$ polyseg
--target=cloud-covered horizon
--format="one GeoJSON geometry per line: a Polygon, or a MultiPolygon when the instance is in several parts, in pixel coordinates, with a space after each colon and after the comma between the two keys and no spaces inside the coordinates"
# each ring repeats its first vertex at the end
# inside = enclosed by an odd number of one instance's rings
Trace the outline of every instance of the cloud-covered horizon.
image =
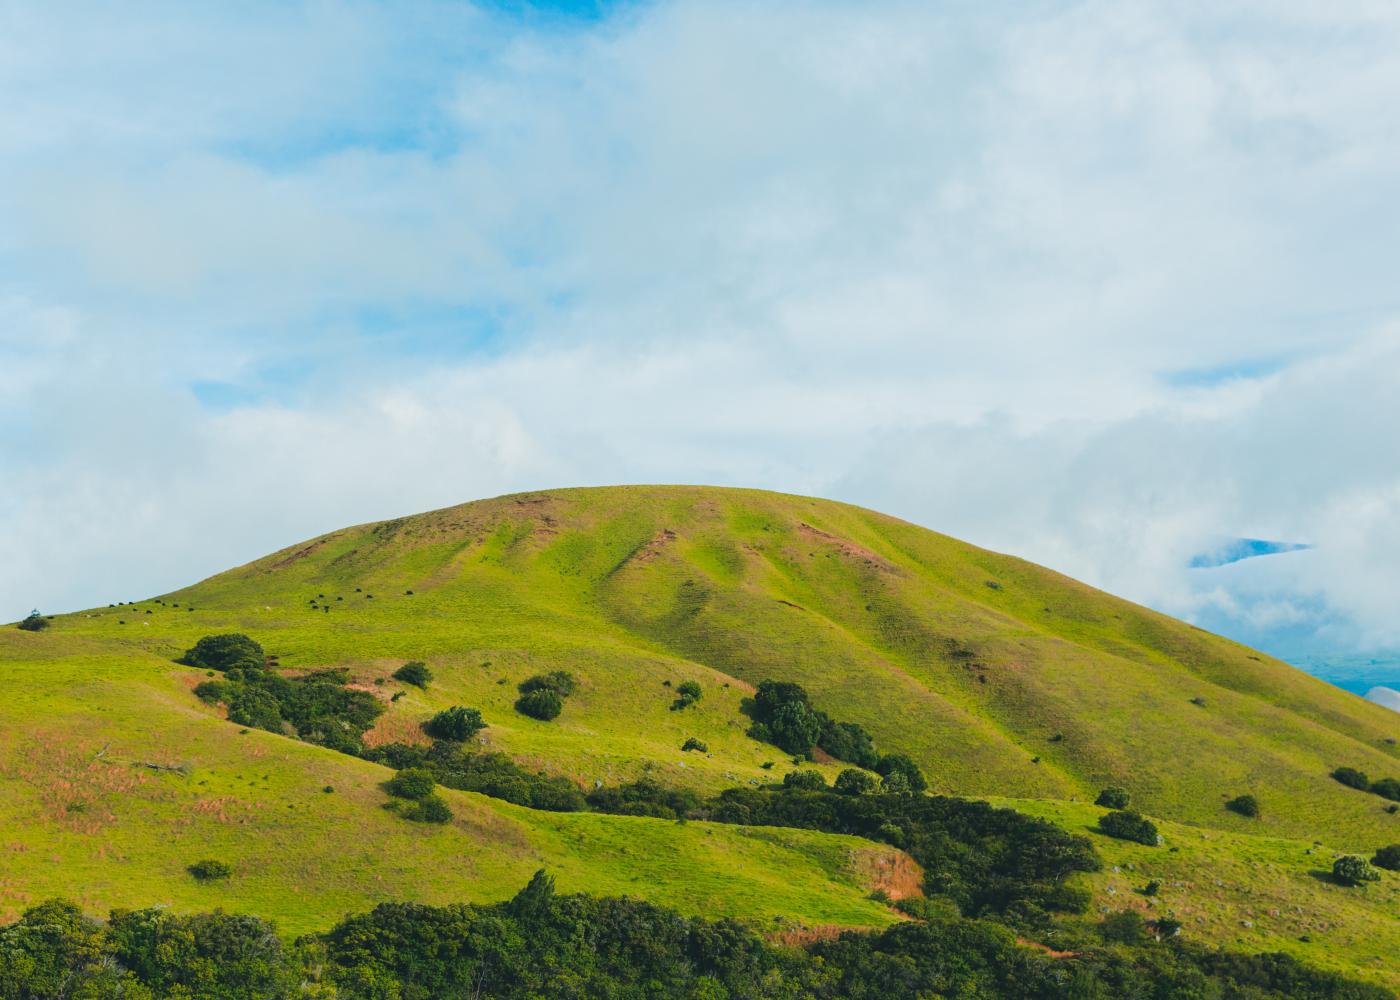
{"type": "Polygon", "coordinates": [[[1400,134],[1388,126],[1400,91],[1400,12],[1362,1],[1332,5],[1092,3],[985,5],[663,2],[610,6],[594,18],[455,3],[246,5],[217,11],[170,3],[54,4],[7,9],[0,41],[0,578],[0,618],[101,604],[165,591],[327,529],[517,490],[621,482],[684,482],[763,487],[854,501],[1035,562],[1251,642],[1344,652],[1400,645],[1400,306],[1392,273],[1400,210],[1400,134]],[[1313,549],[1201,571],[1188,563],[1223,537],[1305,540],[1313,549]]]}

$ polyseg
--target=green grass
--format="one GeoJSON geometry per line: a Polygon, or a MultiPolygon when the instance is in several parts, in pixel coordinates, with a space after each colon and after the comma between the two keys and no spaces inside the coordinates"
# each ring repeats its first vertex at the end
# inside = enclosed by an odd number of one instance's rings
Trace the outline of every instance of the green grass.
{"type": "Polygon", "coordinates": [[[259,730],[243,732],[202,708],[188,690],[201,676],[144,654],[83,651],[57,659],[21,659],[7,634],[3,645],[9,693],[0,709],[0,817],[0,909],[7,917],[51,895],[67,896],[99,915],[111,908],[166,904],[188,911],[220,907],[272,917],[289,934],[325,929],[341,916],[386,900],[487,901],[512,896],[538,867],[547,867],[565,890],[637,895],[691,914],[744,916],[766,927],[792,923],[879,926],[895,919],[891,910],[863,898],[897,852],[855,838],[599,815],[539,813],[473,794],[443,791],[457,816],[447,827],[414,825],[382,809],[388,769],[259,730]],[[206,856],[229,862],[236,872],[227,882],[199,883],[184,870],[206,856]],[[188,773],[150,770],[145,764],[186,769],[188,773]]]}
{"type": "Polygon", "coordinates": [[[1135,909],[1146,916],[1169,915],[1181,920],[1184,935],[1242,952],[1285,952],[1314,965],[1378,981],[1392,987],[1400,986],[1400,971],[1394,960],[1400,952],[1400,873],[1381,871],[1381,881],[1361,888],[1339,886],[1329,878],[1332,862],[1341,852],[1332,846],[1245,833],[1225,833],[1158,821],[1164,844],[1155,848],[1110,838],[1096,832],[1097,818],[1106,811],[1090,805],[1060,802],[992,799],[994,804],[1008,806],[1090,836],[1107,863],[1101,873],[1077,877],[1080,883],[1093,891],[1095,912],[1135,909]],[[1157,897],[1146,897],[1140,890],[1154,878],[1163,884],[1157,897]]]}
{"type": "MultiPolygon", "coordinates": [[[[1203,839],[1175,857],[1184,865],[1271,838],[1364,853],[1400,839],[1400,818],[1383,812],[1383,800],[1339,786],[1327,774],[1341,764],[1400,777],[1400,717],[1238,645],[1013,558],[988,552],[891,518],[837,503],[751,491],[674,487],[621,487],[511,496],[335,532],[151,601],[59,616],[45,633],[0,629],[0,659],[13,695],[0,710],[0,770],[21,780],[3,785],[0,901],[9,911],[51,891],[73,895],[94,908],[161,901],[188,908],[217,904],[276,915],[289,930],[319,926],[380,899],[502,898],[547,863],[565,888],[635,892],[689,911],[819,923],[877,924],[891,915],[865,899],[852,842],[811,836],[755,837],[734,829],[607,817],[542,815],[471,796],[450,795],[460,821],[447,831],[417,829],[381,811],[383,769],[264,733],[241,735],[188,692],[201,677],[169,662],[204,633],[249,632],[288,668],[347,667],[357,682],[385,697],[402,690],[375,730],[375,740],[416,739],[422,720],[453,703],[480,708],[488,724],[482,744],[586,786],[644,776],[707,790],[780,778],[793,762],[747,737],[739,702],[763,678],[800,681],[831,716],[864,724],[884,750],[906,752],[922,765],[936,791],[1032,801],[1074,819],[1103,785],[1124,785],[1139,808],[1203,839]],[[192,760],[190,778],[148,773],[138,789],[107,794],[113,820],[85,832],[95,813],[59,812],[61,795],[33,787],[74,769],[110,740],[108,759],[192,760]],[[520,679],[560,668],[581,681],[556,722],[537,723],[512,710],[520,679]],[[225,885],[201,886],[181,873],[190,860],[226,854],[241,872],[225,885]],[[436,677],[425,692],[388,679],[407,660],[425,660],[436,677]],[[669,709],[681,680],[699,682],[704,698],[683,712],[669,709]],[[1243,792],[1259,798],[1264,815],[1249,821],[1222,807],[1243,792]],[[198,813],[196,802],[226,799],[223,818],[198,813]],[[706,755],[679,751],[691,735],[709,744],[706,755]]],[[[1368,919],[1366,905],[1330,894],[1347,913],[1337,924],[1368,919]]],[[[1286,879],[1277,892],[1329,889],[1286,879]]]]}

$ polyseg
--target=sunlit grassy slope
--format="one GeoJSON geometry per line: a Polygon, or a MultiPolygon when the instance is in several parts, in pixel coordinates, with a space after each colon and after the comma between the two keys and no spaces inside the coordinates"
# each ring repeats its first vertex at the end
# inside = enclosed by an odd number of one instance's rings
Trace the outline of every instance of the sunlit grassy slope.
{"type": "Polygon", "coordinates": [[[1333,843],[1359,849],[1400,831],[1379,798],[1347,789],[1326,777],[1338,764],[1400,775],[1400,717],[1248,649],[1017,559],[988,552],[895,519],[837,503],[752,491],[670,487],[619,487],[512,496],[328,534],[165,597],[164,601],[61,617],[36,647],[80,637],[116,639],[166,659],[213,629],[245,629],[290,666],[348,665],[365,681],[386,676],[406,659],[426,659],[438,678],[425,694],[411,689],[382,720],[382,738],[410,735],[429,712],[455,702],[479,707],[492,725],[485,736],[493,746],[586,781],[617,779],[650,767],[672,780],[715,788],[766,775],[758,766],[781,755],[746,738],[738,702],[749,686],[767,677],[800,681],[831,715],[867,725],[881,746],[914,755],[938,789],[966,794],[1084,799],[1109,782],[1129,787],[1142,809],[1180,822],[1308,838],[1326,833],[1333,843]],[[583,684],[556,723],[535,723],[512,711],[516,681],[555,667],[573,671],[583,684]],[[699,680],[706,696],[693,710],[671,712],[672,682],[699,680]],[[1265,815],[1249,822],[1223,809],[1226,798],[1246,792],[1259,796],[1265,815]],[[709,743],[712,756],[679,753],[691,734],[709,743]]]}
{"type": "Polygon", "coordinates": [[[895,851],[854,838],[598,815],[535,812],[476,795],[443,791],[457,816],[445,828],[413,824],[385,811],[381,783],[392,773],[374,764],[259,730],[243,730],[206,711],[188,692],[200,675],[119,642],[5,632],[0,637],[6,696],[0,703],[0,913],[7,917],[52,894],[70,897],[99,915],[110,908],[168,904],[187,910],[221,907],[273,917],[288,934],[327,928],[341,916],[384,900],[487,901],[511,896],[542,865],[569,891],[638,895],[694,914],[746,916],[775,927],[783,922],[878,926],[894,917],[864,895],[908,862],[895,851]],[[230,862],[237,873],[227,883],[199,884],[184,869],[205,856],[230,862]]]}
{"type": "Polygon", "coordinates": [[[1095,913],[1134,908],[1150,920],[1161,914],[1181,920],[1185,936],[1245,953],[1284,951],[1311,964],[1400,988],[1400,874],[1382,871],[1379,882],[1356,888],[1339,887],[1327,877],[1339,849],[1324,843],[1209,830],[1166,822],[1157,824],[1165,842],[1156,848],[1109,838],[1096,831],[1097,818],[1106,811],[1083,803],[993,799],[994,803],[1050,820],[1068,831],[1090,836],[1104,858],[1105,870],[1079,880],[1095,894],[1095,913]],[[1155,897],[1142,892],[1153,879],[1162,883],[1155,897]]]}
{"type": "Polygon", "coordinates": [[[675,487],[618,487],[511,496],[331,533],[155,600],[61,616],[42,634],[3,630],[0,655],[12,696],[0,706],[0,765],[4,770],[0,898],[9,909],[50,891],[75,895],[94,906],[162,901],[259,909],[295,928],[321,926],[378,898],[500,898],[546,861],[566,888],[634,892],[693,911],[852,924],[889,920],[888,912],[860,898],[871,873],[891,860],[854,841],[784,833],[777,838],[699,824],[531,813],[474,796],[452,795],[460,821],[447,831],[421,830],[380,811],[382,768],[265,733],[242,734],[188,692],[201,676],[170,661],[204,633],[247,631],[290,668],[341,666],[385,698],[401,690],[372,737],[417,740],[422,719],[452,703],[479,707],[488,722],[485,744],[589,786],[648,774],[705,790],[774,779],[792,766],[778,751],[748,739],[739,701],[762,678],[800,681],[831,716],[865,724],[882,748],[912,754],[940,791],[1038,801],[1070,818],[1106,783],[1126,786],[1140,808],[1226,845],[1276,837],[1361,852],[1400,839],[1400,817],[1383,812],[1384,800],[1339,786],[1327,773],[1342,764],[1400,777],[1400,717],[1238,645],[1011,557],[994,554],[889,517],[831,502],[752,491],[675,487]],[[581,680],[558,720],[541,724],[514,713],[515,684],[532,673],[564,668],[581,680]],[[222,888],[197,886],[181,870],[200,852],[229,857],[249,874],[222,888]],[[437,678],[424,692],[388,679],[409,659],[425,659],[437,678]],[[1249,821],[1223,809],[1225,799],[1246,792],[1258,796],[1264,815],[1249,821]],[[705,691],[699,705],[673,712],[674,684],[693,678],[705,691]],[[189,779],[116,764],[144,759],[195,766],[189,779]],[[689,735],[708,743],[708,754],[679,751],[689,735]],[[73,813],[74,788],[99,804],[73,813]]]}

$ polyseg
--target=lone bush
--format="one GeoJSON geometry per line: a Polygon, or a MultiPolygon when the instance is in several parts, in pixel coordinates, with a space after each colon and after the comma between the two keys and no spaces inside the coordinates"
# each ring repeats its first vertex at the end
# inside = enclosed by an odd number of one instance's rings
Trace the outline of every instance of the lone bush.
{"type": "Polygon", "coordinates": [[[433,772],[425,768],[408,768],[398,772],[386,784],[386,790],[395,797],[413,800],[421,800],[433,793],[435,782],[433,772]]]}
{"type": "Polygon", "coordinates": [[[681,748],[683,752],[694,750],[702,753],[708,752],[708,748],[707,744],[693,737],[689,737],[685,741],[681,748]]]}
{"type": "Polygon", "coordinates": [[[1134,811],[1112,811],[1100,818],[1099,827],[1102,832],[1112,837],[1136,842],[1155,847],[1161,842],[1155,825],[1134,811]]]}
{"type": "Polygon", "coordinates": [[[1392,844],[1381,848],[1377,852],[1370,862],[1375,866],[1389,870],[1400,871],[1400,844],[1392,844]]]}
{"type": "Polygon", "coordinates": [[[260,644],[244,634],[237,632],[204,636],[177,661],[195,668],[217,670],[226,672],[233,669],[260,670],[264,664],[264,651],[260,644]]]}
{"type": "Polygon", "coordinates": [[[877,780],[868,772],[849,767],[839,773],[833,787],[836,793],[855,796],[871,794],[877,790],[877,780]]]}
{"type": "Polygon", "coordinates": [[[1369,790],[1375,794],[1392,801],[1400,801],[1400,780],[1391,777],[1387,777],[1371,783],[1369,790]]]}
{"type": "Polygon", "coordinates": [[[225,879],[231,876],[233,871],[232,867],[225,862],[214,859],[205,859],[190,865],[187,869],[192,876],[201,881],[208,881],[225,879]]]}
{"type": "Polygon", "coordinates": [[[1130,794],[1126,789],[1116,786],[1105,787],[1099,794],[1095,804],[1102,807],[1117,810],[1122,810],[1127,808],[1130,802],[1130,794]]]}
{"type": "Polygon", "coordinates": [[[1380,875],[1364,858],[1349,855],[1337,859],[1332,868],[1332,875],[1335,881],[1345,886],[1359,886],[1366,882],[1380,880],[1380,875]]]}
{"type": "Polygon", "coordinates": [[[399,668],[392,676],[396,680],[422,688],[426,688],[427,684],[433,679],[433,675],[422,661],[411,661],[399,668]]]}
{"type": "Polygon", "coordinates": [[[515,703],[516,710],[522,714],[541,721],[550,721],[558,717],[562,711],[563,703],[562,698],[555,690],[547,688],[532,689],[521,696],[515,703]]]}
{"type": "Polygon", "coordinates": [[[1340,783],[1359,790],[1370,790],[1370,781],[1365,773],[1354,768],[1344,766],[1334,770],[1331,776],[1340,783]]]}
{"type": "Polygon", "coordinates": [[[1132,910],[1126,910],[1113,913],[1105,917],[1099,926],[1100,935],[1107,941],[1130,945],[1142,944],[1147,938],[1146,922],[1140,914],[1132,910]]]}
{"type": "Polygon", "coordinates": [[[818,791],[827,789],[826,778],[818,771],[814,769],[798,769],[787,773],[783,779],[783,788],[798,790],[809,790],[818,791]]]}
{"type": "Polygon", "coordinates": [[[486,726],[478,709],[459,706],[454,706],[438,713],[424,724],[425,731],[434,738],[456,742],[468,741],[486,726]]]}
{"type": "Polygon", "coordinates": [[[1225,808],[1247,818],[1255,818],[1259,816],[1260,810],[1257,799],[1253,795],[1245,794],[1232,799],[1225,804],[1225,808]]]}
{"type": "Polygon", "coordinates": [[[50,622],[36,610],[35,610],[18,623],[17,627],[22,630],[34,632],[42,631],[50,626],[50,622]]]}
{"type": "Polygon", "coordinates": [[[556,693],[560,699],[566,698],[573,693],[577,685],[577,681],[571,673],[564,671],[554,671],[547,674],[535,675],[518,684],[518,690],[523,696],[536,691],[547,690],[556,693]]]}
{"type": "Polygon", "coordinates": [[[700,700],[703,693],[701,687],[696,681],[690,680],[681,683],[676,689],[678,696],[671,706],[671,710],[681,710],[700,700]]]}

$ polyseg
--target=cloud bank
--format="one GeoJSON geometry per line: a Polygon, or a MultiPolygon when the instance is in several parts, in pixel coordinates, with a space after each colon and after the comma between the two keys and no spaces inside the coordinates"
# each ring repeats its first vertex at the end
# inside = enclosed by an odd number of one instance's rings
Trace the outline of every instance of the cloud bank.
{"type": "Polygon", "coordinates": [[[1400,644],[1400,311],[1392,271],[1400,207],[1400,134],[1387,126],[1400,93],[1400,12],[1379,4],[1167,4],[665,3],[616,5],[598,20],[430,2],[395,8],[350,2],[238,6],[48,4],[0,14],[0,598],[0,618],[130,599],[165,590],[331,527],[521,489],[620,482],[695,482],[766,487],[850,499],[1031,560],[1255,643],[1345,651],[1400,644]],[[1314,548],[1204,571],[1187,565],[1224,536],[1300,540],[1314,548]]]}

